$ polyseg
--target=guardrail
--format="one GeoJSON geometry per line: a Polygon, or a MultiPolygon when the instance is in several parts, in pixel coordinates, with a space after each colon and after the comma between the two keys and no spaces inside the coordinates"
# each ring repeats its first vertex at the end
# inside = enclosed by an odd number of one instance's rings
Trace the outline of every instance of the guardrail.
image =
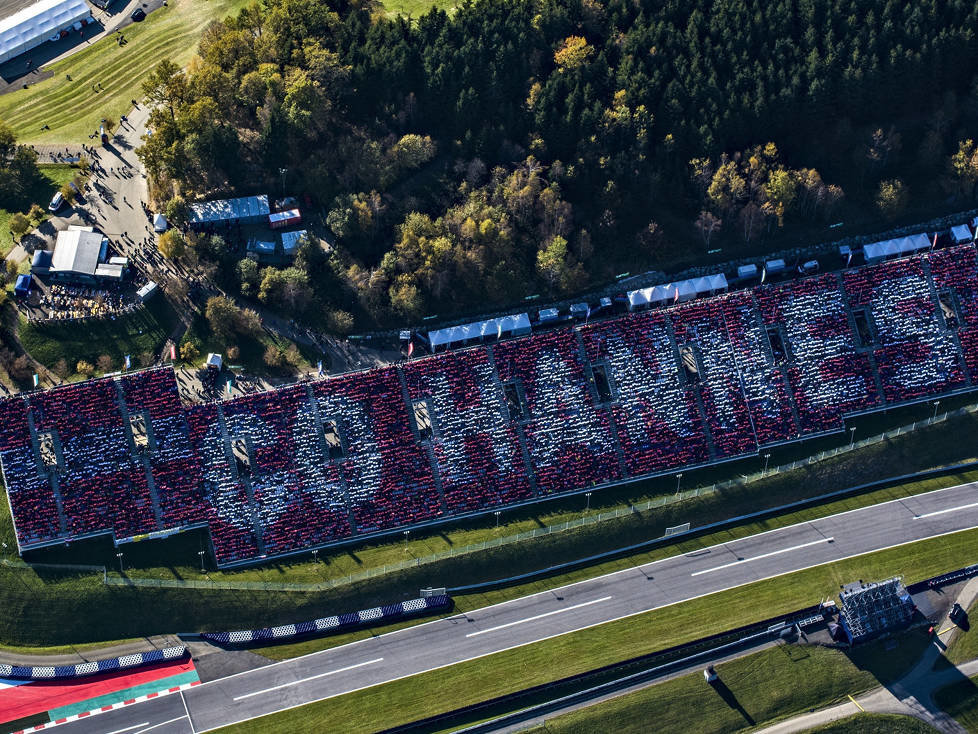
{"type": "Polygon", "coordinates": [[[135,668],[161,662],[182,659],[189,653],[185,646],[172,647],[72,665],[54,666],[25,666],[0,664],[0,678],[24,680],[59,680],[79,678],[104,673],[135,668]]]}
{"type": "Polygon", "coordinates": [[[911,585],[907,587],[909,593],[913,594],[927,589],[941,586],[978,576],[978,564],[973,564],[963,568],[924,580],[911,585]]]}
{"type": "Polygon", "coordinates": [[[201,633],[200,637],[210,642],[225,645],[245,645],[257,642],[280,641],[318,633],[330,633],[348,630],[369,624],[388,624],[395,621],[435,611],[452,608],[453,600],[447,595],[426,597],[385,606],[298,623],[260,629],[210,633],[201,633]]]}

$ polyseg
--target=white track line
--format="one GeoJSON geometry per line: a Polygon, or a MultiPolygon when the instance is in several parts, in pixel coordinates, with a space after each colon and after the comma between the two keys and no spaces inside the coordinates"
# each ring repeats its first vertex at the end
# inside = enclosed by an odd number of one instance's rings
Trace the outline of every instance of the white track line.
{"type": "Polygon", "coordinates": [[[833,542],[834,538],[830,537],[774,551],[757,556],[749,558],[742,559],[715,567],[695,572],[689,575],[696,576],[721,570],[742,564],[778,555],[823,543],[833,542]]]}
{"type": "Polygon", "coordinates": [[[148,726],[150,722],[142,722],[142,723],[130,726],[107,733],[110,734],[123,734],[123,732],[127,732],[133,729],[137,729],[141,727],[148,726]]]}
{"type": "Polygon", "coordinates": [[[175,718],[162,722],[156,724],[145,729],[143,729],[135,734],[146,734],[144,733],[158,728],[181,720],[188,717],[184,716],[180,716],[175,718]]]}
{"type": "Polygon", "coordinates": [[[466,637],[469,638],[503,629],[570,611],[609,600],[614,597],[609,595],[601,598],[592,600],[527,618],[493,627],[467,634],[466,637]]]}
{"type": "Polygon", "coordinates": [[[922,519],[940,515],[961,510],[968,509],[975,507],[978,507],[978,502],[941,510],[914,516],[914,519],[922,519]]]}
{"type": "Polygon", "coordinates": [[[271,687],[232,698],[236,702],[242,700],[274,691],[295,685],[344,672],[369,665],[375,664],[381,662],[384,658],[377,658],[372,660],[363,662],[312,676],[295,681],[271,687]]]}

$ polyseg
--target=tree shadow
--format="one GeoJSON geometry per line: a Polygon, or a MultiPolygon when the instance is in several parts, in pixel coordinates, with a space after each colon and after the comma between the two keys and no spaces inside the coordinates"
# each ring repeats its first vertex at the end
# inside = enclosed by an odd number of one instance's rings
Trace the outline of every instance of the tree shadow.
{"type": "Polygon", "coordinates": [[[753,718],[740,703],[733,692],[730,690],[722,680],[718,679],[710,683],[710,684],[725,703],[732,709],[736,710],[744,719],[748,726],[754,726],[756,723],[753,718]]]}

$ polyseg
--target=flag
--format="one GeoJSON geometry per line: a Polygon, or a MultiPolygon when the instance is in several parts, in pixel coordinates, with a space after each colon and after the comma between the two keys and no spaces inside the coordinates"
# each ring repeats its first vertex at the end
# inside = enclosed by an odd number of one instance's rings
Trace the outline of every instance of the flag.
{"type": "Polygon", "coordinates": [[[853,254],[851,250],[850,250],[849,254],[848,252],[846,267],[849,267],[853,254]]]}
{"type": "Polygon", "coordinates": [[[679,289],[677,285],[674,300],[674,304],[678,302],[680,293],[679,294],[679,289]]]}
{"type": "Polygon", "coordinates": [[[320,359],[317,364],[318,372],[318,376],[322,377],[324,373],[322,361],[320,359]]]}
{"type": "Polygon", "coordinates": [[[127,370],[131,369],[131,358],[129,354],[125,355],[125,369],[127,370]]]}
{"type": "Polygon", "coordinates": [[[229,396],[232,394],[232,381],[228,380],[226,384],[226,391],[229,396]]]}
{"type": "Polygon", "coordinates": [[[408,359],[412,356],[414,348],[414,344],[412,340],[409,344],[407,352],[408,359]]]}
{"type": "Polygon", "coordinates": [[[497,334],[497,339],[501,339],[502,335],[503,325],[501,319],[498,323],[497,334]]]}
{"type": "Polygon", "coordinates": [[[589,304],[587,306],[585,321],[586,325],[587,323],[591,312],[591,308],[589,304]]]}
{"type": "Polygon", "coordinates": [[[171,344],[170,347],[170,357],[171,361],[175,361],[176,357],[176,355],[175,344],[171,344]]]}
{"type": "Polygon", "coordinates": [[[763,284],[766,278],[766,267],[762,268],[762,274],[760,279],[760,283],[763,284]]]}
{"type": "Polygon", "coordinates": [[[33,385],[34,387],[38,387],[39,383],[39,377],[37,373],[33,374],[33,385]]]}
{"type": "Polygon", "coordinates": [[[932,250],[936,246],[937,242],[938,234],[936,231],[934,234],[933,240],[931,244],[931,248],[932,250]]]}

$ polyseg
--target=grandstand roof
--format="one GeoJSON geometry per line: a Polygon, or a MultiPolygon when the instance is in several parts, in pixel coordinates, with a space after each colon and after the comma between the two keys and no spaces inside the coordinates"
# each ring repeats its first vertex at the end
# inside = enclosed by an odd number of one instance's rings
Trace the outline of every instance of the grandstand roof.
{"type": "Polygon", "coordinates": [[[253,221],[267,217],[270,211],[268,200],[268,195],[262,195],[197,203],[190,206],[189,222],[191,225],[210,224],[235,220],[246,221],[253,221]]]}
{"type": "Polygon", "coordinates": [[[95,276],[104,237],[99,233],[76,230],[59,231],[50,269],[52,273],[64,272],[95,276]]]}
{"type": "Polygon", "coordinates": [[[40,0],[0,20],[0,62],[6,61],[39,45],[55,34],[81,20],[91,17],[91,10],[84,0],[40,0]]]}
{"type": "Polygon", "coordinates": [[[429,332],[428,335],[432,348],[445,345],[462,343],[474,339],[481,339],[487,336],[508,335],[516,335],[528,333],[530,329],[530,322],[528,314],[520,313],[446,328],[429,332]]]}

